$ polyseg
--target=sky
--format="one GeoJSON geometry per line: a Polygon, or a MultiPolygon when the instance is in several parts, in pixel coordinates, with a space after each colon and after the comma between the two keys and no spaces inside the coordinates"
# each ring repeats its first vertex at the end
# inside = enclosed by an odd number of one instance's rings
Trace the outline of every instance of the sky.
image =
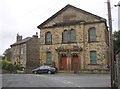
{"type": "MultiPolygon", "coordinates": [[[[4,53],[5,49],[10,48],[10,45],[16,42],[16,37],[17,33],[23,36],[23,38],[27,37],[31,37],[31,36],[36,34],[37,31],[39,34],[37,35],[40,35],[40,30],[36,28],[39,25],[54,14],[58,11],[64,7],[68,4],[72,5],[76,7],[84,10],[94,14],[102,17],[106,19],[108,18],[107,7],[107,0],[0,0],[0,48],[0,55],[2,55],[4,53]]],[[[119,0],[111,0],[111,11],[112,15],[113,31],[117,31],[118,29],[118,7],[114,7],[114,5],[118,4],[119,0]]]]}

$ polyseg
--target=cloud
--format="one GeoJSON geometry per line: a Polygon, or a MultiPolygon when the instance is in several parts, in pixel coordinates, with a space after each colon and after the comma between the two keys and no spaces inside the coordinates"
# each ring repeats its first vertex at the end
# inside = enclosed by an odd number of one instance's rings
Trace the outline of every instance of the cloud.
{"type": "MultiPolygon", "coordinates": [[[[32,36],[34,34],[37,32],[39,32],[39,29],[37,29],[37,26],[54,14],[66,5],[69,4],[73,5],[77,7],[92,13],[105,18],[107,19],[107,4],[104,2],[107,2],[107,0],[71,0],[1,0],[0,7],[0,40],[2,44],[0,44],[0,47],[2,47],[0,51],[0,54],[2,54],[4,50],[8,48],[10,45],[16,41],[16,34],[18,33],[23,36],[23,38],[32,36]]],[[[117,12],[119,10],[113,6],[118,3],[118,0],[111,0],[112,7],[114,7],[112,10],[113,22],[113,29],[116,30],[117,28],[118,19],[117,12]]]]}

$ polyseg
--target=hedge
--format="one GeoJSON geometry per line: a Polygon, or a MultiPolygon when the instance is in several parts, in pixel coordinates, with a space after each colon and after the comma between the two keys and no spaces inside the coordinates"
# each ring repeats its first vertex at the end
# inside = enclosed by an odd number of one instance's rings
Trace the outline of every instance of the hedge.
{"type": "Polygon", "coordinates": [[[3,60],[0,60],[0,68],[2,68],[2,70],[6,70],[10,72],[11,73],[17,73],[17,70],[20,69],[20,66],[16,65],[13,65],[11,62],[3,60]]]}

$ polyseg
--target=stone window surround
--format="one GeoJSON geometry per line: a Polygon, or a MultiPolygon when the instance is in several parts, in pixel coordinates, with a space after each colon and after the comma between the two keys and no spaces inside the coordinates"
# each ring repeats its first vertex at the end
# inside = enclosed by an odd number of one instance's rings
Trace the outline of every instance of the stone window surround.
{"type": "Polygon", "coordinates": [[[49,31],[45,33],[45,44],[47,45],[51,45],[52,43],[52,35],[50,31],[49,31]],[[47,36],[51,36],[50,37],[49,40],[50,40],[49,42],[47,36]],[[48,34],[49,34],[50,35],[48,35],[48,34]]]}
{"type": "Polygon", "coordinates": [[[75,43],[76,43],[76,35],[76,31],[72,28],[69,30],[65,29],[62,33],[62,44],[75,43]],[[66,42],[64,42],[64,32],[67,31],[67,33],[68,37],[66,42]],[[74,37],[72,37],[72,35],[70,34],[74,34],[74,37]],[[72,33],[74,30],[75,33],[72,33]],[[74,38],[75,39],[70,39],[73,38],[74,38]]]}
{"type": "Polygon", "coordinates": [[[97,63],[97,52],[98,51],[92,50],[90,52],[90,65],[96,65],[97,63]],[[94,63],[92,63],[91,60],[91,54],[93,51],[96,55],[95,54],[96,58],[95,60],[96,62],[94,63]]]}

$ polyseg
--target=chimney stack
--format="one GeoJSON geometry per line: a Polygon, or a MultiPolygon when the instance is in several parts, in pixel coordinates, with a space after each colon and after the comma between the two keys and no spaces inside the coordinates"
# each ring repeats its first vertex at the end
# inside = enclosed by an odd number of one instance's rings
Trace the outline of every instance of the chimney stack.
{"type": "Polygon", "coordinates": [[[22,35],[21,37],[18,33],[16,39],[17,42],[22,40],[22,35]]]}
{"type": "Polygon", "coordinates": [[[33,35],[34,38],[38,38],[38,32],[36,32],[36,35],[33,35]]]}

